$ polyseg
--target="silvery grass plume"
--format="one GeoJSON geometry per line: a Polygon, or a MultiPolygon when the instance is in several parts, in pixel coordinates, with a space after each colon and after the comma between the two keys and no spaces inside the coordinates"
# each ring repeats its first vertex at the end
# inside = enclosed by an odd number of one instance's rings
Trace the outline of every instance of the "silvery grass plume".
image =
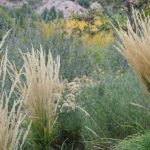
{"type": "Polygon", "coordinates": [[[50,52],[47,56],[47,60],[45,54],[43,50],[41,46],[40,50],[35,50],[33,47],[31,53],[29,52],[26,54],[22,54],[24,62],[24,69],[23,74],[25,79],[24,84],[20,83],[20,84],[19,88],[26,99],[24,102],[25,109],[29,112],[29,116],[32,121],[31,130],[30,135],[32,144],[37,148],[35,149],[45,149],[45,150],[50,148],[50,145],[54,137],[56,128],[57,112],[58,105],[60,98],[61,100],[61,95],[63,91],[63,85],[59,79],[60,60],[59,55],[56,59],[56,61],[54,61],[50,52]]]}
{"type": "Polygon", "coordinates": [[[134,21],[133,25],[130,22],[128,18],[127,25],[127,32],[122,29],[121,26],[118,30],[117,28],[116,30],[121,40],[117,47],[118,51],[122,53],[123,56],[127,59],[129,63],[138,75],[145,87],[149,94],[150,92],[150,16],[145,16],[145,14],[143,12],[141,13],[135,10],[133,10],[133,15],[134,21]]]}
{"type": "Polygon", "coordinates": [[[0,63],[0,150],[21,150],[27,136],[29,128],[25,131],[22,128],[22,124],[26,116],[26,114],[21,112],[22,104],[22,100],[23,100],[21,96],[17,98],[14,102],[12,107],[10,108],[9,109],[9,104],[11,100],[12,94],[16,93],[15,92],[15,88],[16,84],[19,79],[20,74],[17,74],[16,78],[14,78],[14,83],[13,81],[12,85],[9,90],[10,90],[8,94],[7,93],[5,87],[5,85],[7,73],[10,74],[8,67],[7,51],[6,50],[6,54],[2,57],[2,59],[0,63]]]}

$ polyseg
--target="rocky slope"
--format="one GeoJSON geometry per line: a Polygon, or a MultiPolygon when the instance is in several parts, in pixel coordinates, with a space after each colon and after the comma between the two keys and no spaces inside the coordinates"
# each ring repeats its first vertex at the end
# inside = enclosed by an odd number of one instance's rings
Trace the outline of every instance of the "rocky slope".
{"type": "MultiPolygon", "coordinates": [[[[57,9],[55,10],[59,10],[63,12],[65,18],[69,17],[70,16],[72,12],[76,12],[81,13],[87,10],[87,9],[81,6],[76,2],[68,0],[41,0],[40,4],[35,8],[37,9],[35,9],[38,14],[41,14],[42,13],[44,9],[52,9],[50,8],[54,7],[57,9]]],[[[0,0],[0,5],[6,6],[9,7],[16,7],[16,8],[20,7],[25,3],[27,3],[27,0],[0,0]]],[[[95,2],[90,4],[90,8],[98,8],[96,7],[100,8],[100,5],[95,2]]]]}

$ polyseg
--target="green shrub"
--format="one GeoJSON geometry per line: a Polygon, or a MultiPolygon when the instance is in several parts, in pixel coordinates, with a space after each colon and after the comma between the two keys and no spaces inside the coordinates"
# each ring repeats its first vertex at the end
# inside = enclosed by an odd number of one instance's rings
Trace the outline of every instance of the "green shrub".
{"type": "Polygon", "coordinates": [[[126,139],[122,141],[116,146],[115,150],[150,150],[150,133],[148,130],[146,133],[141,135],[137,135],[131,136],[132,137],[126,139]]]}
{"type": "Polygon", "coordinates": [[[61,34],[61,30],[56,30],[54,34],[53,33],[49,39],[48,43],[46,43],[47,51],[50,46],[50,48],[54,56],[55,56],[58,54],[60,55],[61,59],[61,67],[60,71],[63,78],[63,79],[68,78],[66,79],[71,80],[75,78],[75,77],[79,77],[83,75],[87,75],[88,76],[93,73],[92,72],[98,68],[101,62],[100,63],[100,54],[102,50],[93,46],[94,47],[89,48],[85,48],[80,38],[74,38],[73,35],[64,36],[62,32],[61,34]],[[89,54],[88,51],[92,51],[92,56],[90,52],[89,54]],[[98,57],[97,57],[96,53],[97,54],[99,55],[98,57]]]}
{"type": "Polygon", "coordinates": [[[73,150],[80,149],[84,150],[85,148],[84,142],[83,139],[82,134],[81,134],[83,129],[85,125],[84,122],[85,124],[84,118],[85,120],[85,114],[78,109],[76,108],[75,110],[71,110],[68,112],[66,112],[60,113],[58,121],[60,125],[59,126],[59,133],[56,139],[54,140],[53,145],[56,149],[57,150],[56,145],[60,147],[59,148],[63,146],[63,148],[64,150],[68,150],[73,149],[73,150]]]}
{"type": "Polygon", "coordinates": [[[86,8],[90,7],[89,6],[89,0],[77,0],[78,3],[82,6],[86,8]]]}
{"type": "Polygon", "coordinates": [[[57,19],[57,20],[61,18],[63,18],[63,12],[59,11],[56,10],[55,7],[52,7],[50,10],[46,9],[45,9],[41,15],[42,19],[46,21],[47,22],[51,21],[55,19],[57,19]]]}
{"type": "Polygon", "coordinates": [[[28,21],[33,22],[34,19],[35,21],[38,17],[32,9],[31,7],[28,6],[30,5],[24,4],[21,8],[13,9],[9,12],[10,16],[15,19],[15,25],[19,25],[18,26],[26,29],[28,26],[27,20],[28,21]]]}
{"type": "Polygon", "coordinates": [[[110,70],[112,72],[116,72],[118,70],[125,71],[128,67],[128,63],[127,65],[126,61],[120,53],[116,51],[116,50],[111,44],[109,47],[102,50],[100,51],[102,51],[101,58],[102,56],[101,60],[101,64],[100,62],[101,66],[100,67],[104,70],[110,70]]]}
{"type": "Polygon", "coordinates": [[[42,0],[27,0],[29,6],[34,9],[38,7],[40,7],[38,6],[42,4],[42,0]]]}
{"type": "Polygon", "coordinates": [[[10,17],[9,13],[6,8],[0,7],[0,39],[1,41],[2,37],[4,34],[5,33],[10,29],[13,23],[13,19],[10,17]]]}

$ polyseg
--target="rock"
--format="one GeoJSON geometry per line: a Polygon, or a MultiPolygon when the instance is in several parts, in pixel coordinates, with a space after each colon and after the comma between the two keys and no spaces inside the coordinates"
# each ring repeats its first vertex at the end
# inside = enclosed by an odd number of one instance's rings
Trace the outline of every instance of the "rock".
{"type": "Polygon", "coordinates": [[[100,4],[96,2],[90,4],[90,9],[97,9],[102,10],[102,8],[100,4]]]}
{"type": "Polygon", "coordinates": [[[36,10],[38,14],[41,14],[44,10],[45,9],[49,9],[49,10],[53,7],[57,8],[55,9],[58,10],[59,10],[63,12],[65,18],[69,17],[73,12],[76,12],[81,13],[87,10],[75,2],[67,0],[44,0],[43,3],[43,5],[41,6],[36,10]]]}

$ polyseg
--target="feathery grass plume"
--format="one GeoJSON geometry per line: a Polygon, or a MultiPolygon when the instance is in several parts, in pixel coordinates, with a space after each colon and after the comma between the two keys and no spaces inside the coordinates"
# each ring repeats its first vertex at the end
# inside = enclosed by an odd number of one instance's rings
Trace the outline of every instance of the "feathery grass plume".
{"type": "Polygon", "coordinates": [[[118,51],[121,52],[138,75],[140,78],[142,82],[143,82],[147,92],[150,93],[150,16],[145,16],[145,14],[143,13],[141,13],[135,10],[133,10],[134,26],[130,23],[129,19],[128,18],[127,25],[127,32],[120,28],[121,29],[116,29],[117,32],[121,40],[121,42],[117,47],[118,51]]]}
{"type": "Polygon", "coordinates": [[[17,75],[15,79],[10,88],[9,94],[8,95],[5,88],[6,76],[8,71],[9,73],[7,55],[7,50],[6,53],[2,58],[1,62],[0,63],[0,150],[21,150],[24,143],[28,133],[29,128],[25,131],[21,128],[22,126],[22,124],[26,116],[26,114],[24,114],[21,112],[22,104],[22,98],[21,96],[14,102],[12,107],[8,109],[10,100],[12,95],[15,91],[15,87],[20,75],[20,74],[17,75]]]}
{"type": "Polygon", "coordinates": [[[24,64],[24,73],[23,73],[26,81],[25,82],[23,87],[21,87],[24,97],[27,97],[25,102],[24,102],[26,110],[29,112],[30,118],[32,121],[30,136],[31,136],[31,141],[33,145],[34,149],[38,150],[45,149],[43,150],[48,150],[50,149],[50,145],[55,136],[55,132],[57,128],[56,126],[57,114],[57,109],[59,101],[61,98],[61,94],[63,90],[63,84],[60,82],[59,77],[60,59],[61,58],[57,57],[56,61],[54,61],[50,52],[49,53],[47,57],[43,51],[42,46],[38,52],[38,50],[36,51],[33,47],[31,53],[23,54],[24,64]]]}

